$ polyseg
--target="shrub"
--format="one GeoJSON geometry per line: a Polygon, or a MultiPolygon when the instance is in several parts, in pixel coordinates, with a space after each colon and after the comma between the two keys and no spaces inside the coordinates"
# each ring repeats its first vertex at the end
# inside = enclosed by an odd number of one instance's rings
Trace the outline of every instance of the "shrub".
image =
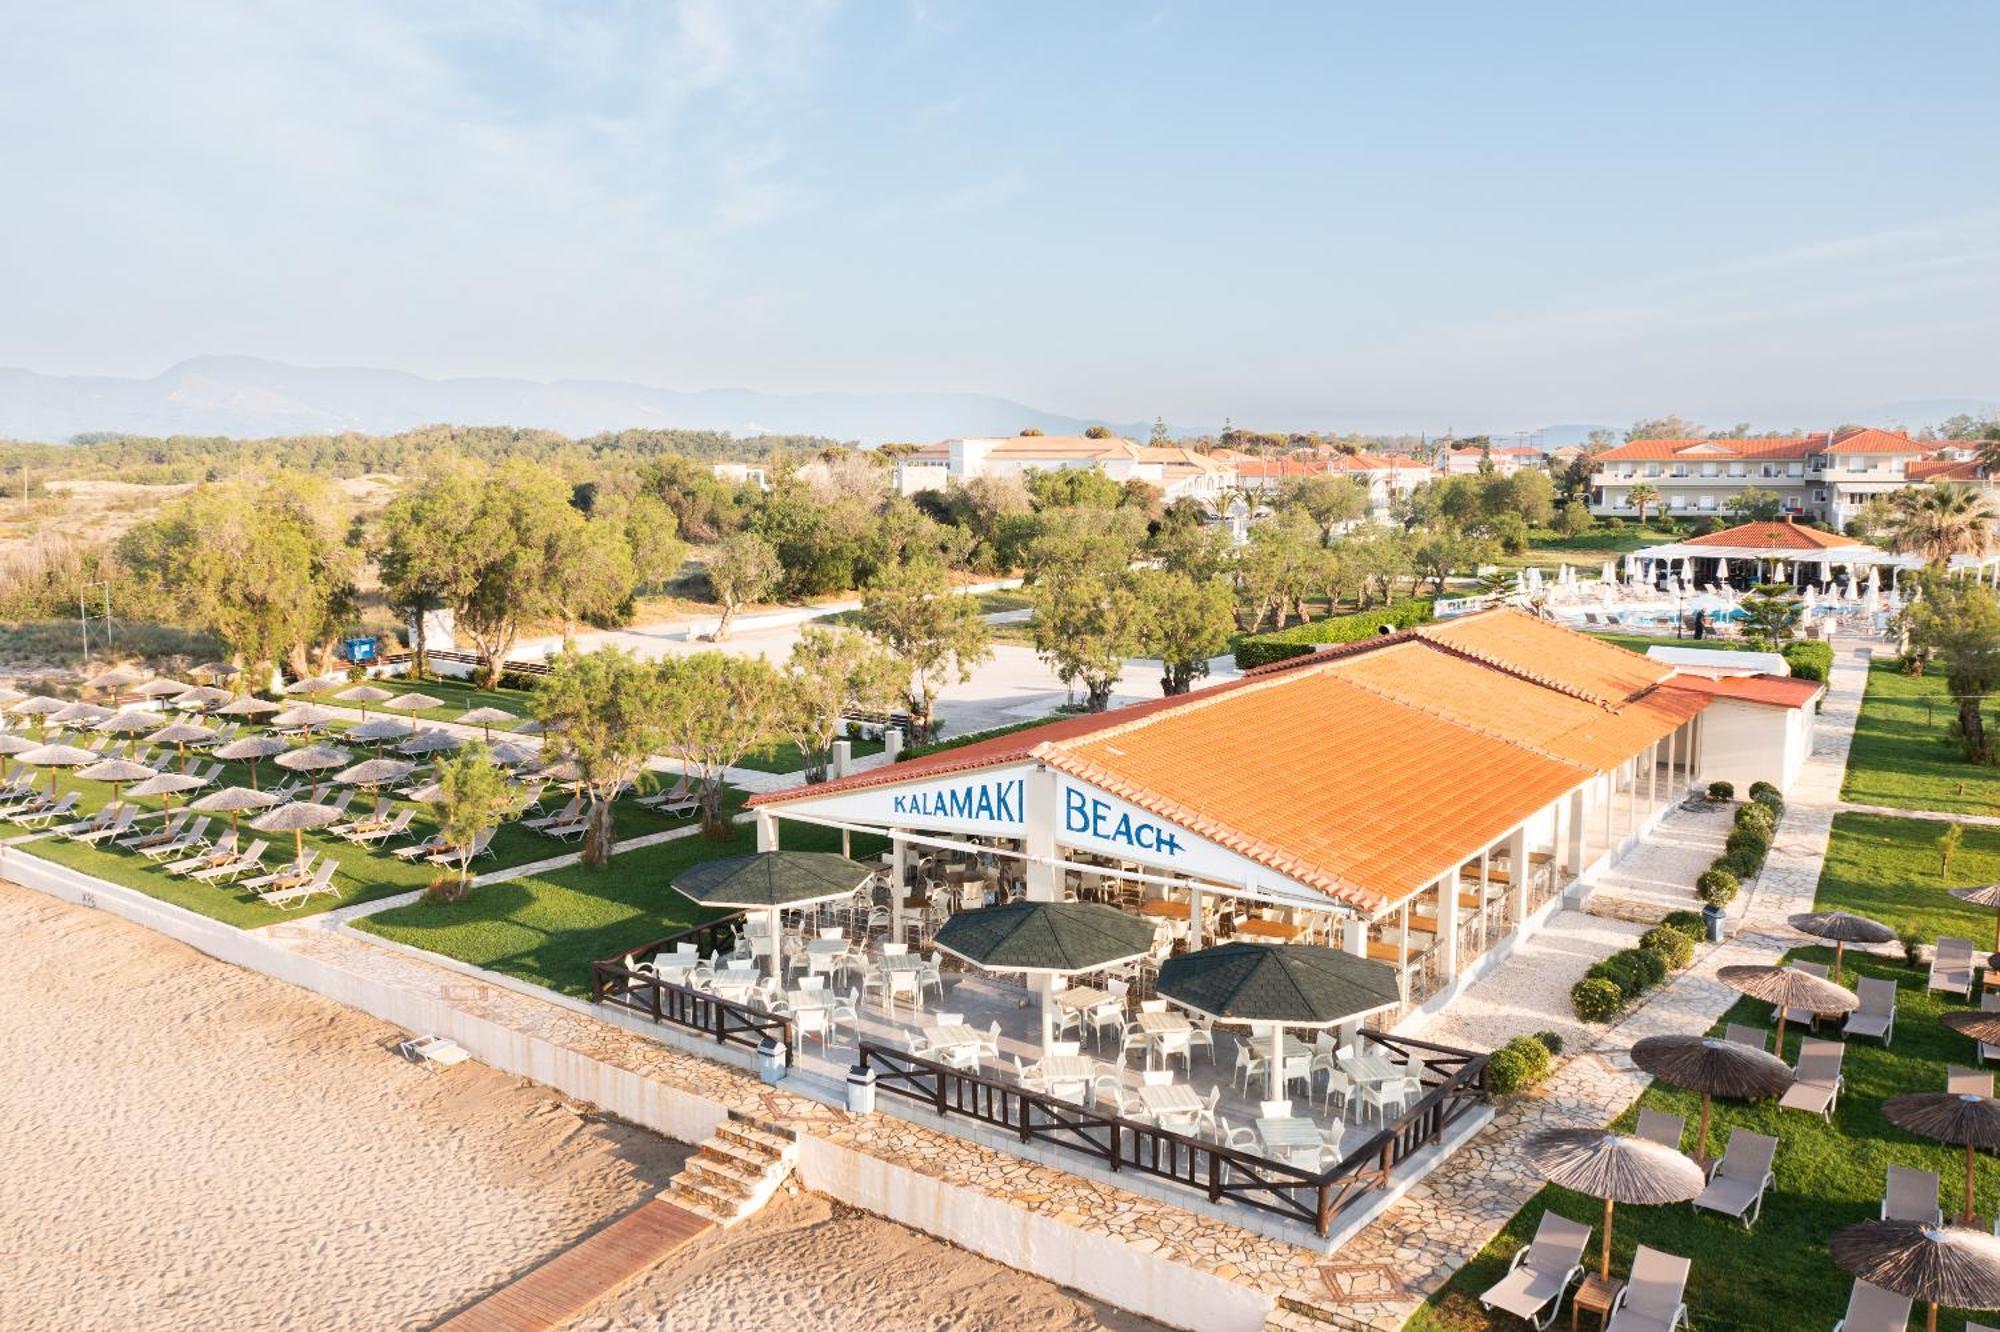
{"type": "Polygon", "coordinates": [[[1485,1078],[1487,1090],[1495,1095],[1507,1095],[1524,1089],[1544,1079],[1551,1069],[1552,1059],[1549,1050],[1535,1037],[1522,1035],[1512,1038],[1492,1053],[1488,1061],[1485,1078]]]}
{"type": "Polygon", "coordinates": [[[1670,970],[1678,970],[1688,965],[1693,959],[1694,941],[1681,931],[1662,926],[1656,926],[1641,936],[1640,947],[1660,958],[1670,970]]]}
{"type": "MultiPolygon", "coordinates": [[[[1695,887],[1696,896],[1705,903],[1719,907],[1726,907],[1740,892],[1740,878],[1722,860],[1718,860],[1698,877],[1695,887]]],[[[1683,912],[1675,915],[1694,916],[1698,924],[1701,920],[1697,913],[1683,912]]],[[[1702,928],[1705,935],[1705,924],[1702,928]]]]}
{"type": "Polygon", "coordinates": [[[1752,800],[1737,807],[1733,825],[1737,828],[1755,828],[1768,835],[1775,833],[1776,817],[1772,810],[1762,803],[1752,800]]]}
{"type": "Polygon", "coordinates": [[[1741,882],[1752,880],[1761,872],[1765,857],[1763,853],[1747,846],[1740,846],[1729,850],[1714,863],[1715,867],[1726,869],[1741,882]]]}
{"type": "MultiPolygon", "coordinates": [[[[1679,910],[1669,913],[1661,922],[1661,927],[1674,930],[1687,936],[1691,942],[1702,942],[1706,937],[1706,924],[1700,912],[1688,910],[1679,910]]],[[[1737,887],[1733,880],[1727,885],[1728,897],[1733,900],[1737,887]]],[[[1697,880],[1697,894],[1705,901],[1710,900],[1700,892],[1701,880],[1697,880]]],[[[1716,871],[1709,871],[1702,875],[1703,879],[1716,871]]]]}
{"type": "Polygon", "coordinates": [[[1750,800],[1757,801],[1765,794],[1778,794],[1778,789],[1772,784],[1766,781],[1759,780],[1751,784],[1746,793],[1750,800]]]}
{"type": "Polygon", "coordinates": [[[1562,1055],[1564,1048],[1564,1041],[1561,1035],[1553,1031],[1544,1030],[1534,1034],[1534,1039],[1546,1049],[1552,1059],[1562,1055]]]}
{"type": "Polygon", "coordinates": [[[1725,853],[1745,852],[1754,856],[1760,866],[1772,843],[1772,835],[1769,830],[1755,824],[1748,824],[1734,828],[1725,842],[1725,853]]]}
{"type": "Polygon", "coordinates": [[[1715,801],[1727,801],[1734,799],[1734,787],[1732,783],[1725,781],[1716,781],[1710,783],[1707,789],[1708,798],[1715,801]]]}
{"type": "Polygon", "coordinates": [[[1398,630],[1428,622],[1433,616],[1431,599],[1409,599],[1394,605],[1351,614],[1329,616],[1303,625],[1246,638],[1239,643],[1235,655],[1236,665],[1243,670],[1312,653],[1316,646],[1355,642],[1374,637],[1383,628],[1398,630]]]}
{"type": "Polygon", "coordinates": [[[1787,644],[1781,652],[1790,667],[1794,677],[1823,683],[1829,679],[1834,657],[1830,644],[1808,641],[1787,644]]]}
{"type": "Polygon", "coordinates": [[[1574,1010],[1580,1019],[1587,1022],[1607,1022],[1618,1015],[1624,1005],[1624,995],[1620,987],[1611,981],[1595,977],[1586,977],[1572,986],[1571,997],[1574,1010]]]}
{"type": "Polygon", "coordinates": [[[1657,955],[1642,948],[1628,948],[1620,950],[1592,966],[1586,973],[1586,977],[1606,979],[1617,985],[1626,999],[1633,998],[1665,979],[1667,972],[1666,963],[1657,955]]]}
{"type": "Polygon", "coordinates": [[[1755,806],[1768,810],[1773,817],[1774,822],[1782,817],[1786,809],[1786,804],[1782,795],[1774,788],[1768,788],[1761,792],[1752,792],[1751,801],[1755,806]]]}
{"type": "Polygon", "coordinates": [[[1907,927],[1898,934],[1898,942],[1902,949],[1905,964],[1914,968],[1921,965],[1921,950],[1924,944],[1924,936],[1921,931],[1907,927]]]}

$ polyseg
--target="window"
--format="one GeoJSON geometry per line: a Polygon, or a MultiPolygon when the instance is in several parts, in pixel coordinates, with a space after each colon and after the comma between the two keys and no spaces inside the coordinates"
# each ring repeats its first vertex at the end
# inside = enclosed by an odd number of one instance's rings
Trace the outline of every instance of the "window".
{"type": "Polygon", "coordinates": [[[1683,464],[1675,464],[1672,469],[1670,475],[1676,478],[1686,478],[1689,474],[1687,467],[1683,464]]]}
{"type": "Polygon", "coordinates": [[[1700,497],[1699,502],[1699,509],[1706,511],[1712,511],[1717,507],[1716,496],[1705,494],[1700,497]]]}
{"type": "Polygon", "coordinates": [[[1796,478],[1804,476],[1804,467],[1803,462],[1798,461],[1787,462],[1786,471],[1787,476],[1796,478]]]}
{"type": "Polygon", "coordinates": [[[1760,476],[1767,479],[1776,477],[1778,473],[1775,465],[1767,463],[1761,466],[1760,471],[1760,476]]]}
{"type": "Polygon", "coordinates": [[[1828,492],[1824,489],[1819,489],[1814,492],[1815,501],[1819,503],[1826,503],[1828,492]]]}
{"type": "Polygon", "coordinates": [[[1676,511],[1684,509],[1686,505],[1686,498],[1683,494],[1676,493],[1670,497],[1669,504],[1669,508],[1676,511]]]}
{"type": "Polygon", "coordinates": [[[1701,465],[1701,475],[1704,477],[1717,477],[1720,473],[1720,467],[1718,463],[1712,462],[1706,462],[1701,465]]]}
{"type": "Polygon", "coordinates": [[[1645,475],[1649,477],[1657,477],[1661,475],[1661,466],[1657,463],[1647,463],[1645,466],[1645,475]]]}
{"type": "Polygon", "coordinates": [[[1855,455],[1848,458],[1846,470],[1851,473],[1859,473],[1866,470],[1866,460],[1861,456],[1855,455]]]}
{"type": "Polygon", "coordinates": [[[1732,478],[1742,478],[1746,476],[1746,469],[1744,464],[1737,462],[1728,465],[1727,475],[1732,478]]]}

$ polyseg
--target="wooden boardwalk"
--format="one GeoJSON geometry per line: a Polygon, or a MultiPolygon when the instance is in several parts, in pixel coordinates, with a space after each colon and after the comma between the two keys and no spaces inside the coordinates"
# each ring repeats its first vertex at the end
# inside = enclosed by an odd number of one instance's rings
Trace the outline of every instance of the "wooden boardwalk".
{"type": "Polygon", "coordinates": [[[541,1332],[561,1326],[693,1238],[712,1227],[712,1221],[657,1198],[642,1205],[438,1325],[439,1332],[541,1332]]]}

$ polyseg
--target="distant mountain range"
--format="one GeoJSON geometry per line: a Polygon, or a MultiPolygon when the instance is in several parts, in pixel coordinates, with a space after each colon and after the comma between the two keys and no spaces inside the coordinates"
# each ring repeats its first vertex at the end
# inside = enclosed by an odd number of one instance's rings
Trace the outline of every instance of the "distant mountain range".
{"type": "MultiPolygon", "coordinates": [[[[433,379],[398,371],[335,367],[300,367],[250,356],[209,356],[186,360],[150,379],[54,375],[0,367],[0,438],[61,443],[83,433],[257,437],[343,433],[388,434],[429,424],[541,427],[575,437],[628,428],[715,430],[746,436],[767,434],[810,435],[869,444],[975,435],[1010,435],[1030,426],[1051,434],[1073,434],[1094,423],[1143,440],[1148,423],[1071,417],[999,397],[969,393],[842,393],[776,394],[744,389],[676,390],[616,381],[574,380],[538,381],[492,377],[433,379]]],[[[1989,415],[2000,411],[2000,403],[1987,398],[1898,401],[1826,416],[1816,429],[1846,421],[1914,429],[1960,414],[1989,415]]],[[[1567,422],[1529,431],[1495,431],[1495,440],[1527,439],[1545,449],[1584,442],[1600,424],[1567,422]]],[[[1336,421],[1273,424],[1394,434],[1405,429],[1380,422],[1336,421]]],[[[1180,434],[1213,433],[1213,427],[1187,427],[1180,434]]]]}
{"type": "MultiPolygon", "coordinates": [[[[1010,435],[1031,426],[1050,434],[1077,433],[1094,421],[1044,411],[999,397],[966,393],[861,394],[855,393],[774,394],[740,389],[681,391],[613,381],[562,380],[546,382],[501,378],[432,379],[402,372],[359,368],[299,367],[253,357],[213,356],[185,360],[152,379],[50,375],[0,367],[0,438],[60,443],[88,431],[160,436],[183,434],[258,437],[352,432],[386,434],[434,423],[538,427],[576,436],[629,428],[709,429],[742,435],[800,434],[873,444],[894,440],[928,441],[958,435],[1010,435]]],[[[1113,430],[1143,438],[1148,427],[1140,422],[1105,421],[1113,430]]]]}

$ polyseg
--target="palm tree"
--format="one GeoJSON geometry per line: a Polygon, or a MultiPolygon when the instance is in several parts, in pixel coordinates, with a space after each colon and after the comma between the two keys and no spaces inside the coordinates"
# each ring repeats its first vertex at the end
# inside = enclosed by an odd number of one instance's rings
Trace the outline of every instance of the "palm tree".
{"type": "Polygon", "coordinates": [[[1994,544],[1993,526],[1996,516],[1985,496],[1972,486],[1955,483],[1938,483],[1897,493],[1894,500],[1895,512],[1888,529],[1891,548],[1901,553],[1920,553],[1929,565],[1945,567],[1954,554],[1985,554],[1994,544]]]}
{"type": "Polygon", "coordinates": [[[1649,508],[1661,502],[1661,494],[1656,487],[1648,483],[1641,483],[1631,487],[1627,494],[1628,502],[1638,509],[1638,522],[1642,528],[1645,524],[1649,508]]]}

